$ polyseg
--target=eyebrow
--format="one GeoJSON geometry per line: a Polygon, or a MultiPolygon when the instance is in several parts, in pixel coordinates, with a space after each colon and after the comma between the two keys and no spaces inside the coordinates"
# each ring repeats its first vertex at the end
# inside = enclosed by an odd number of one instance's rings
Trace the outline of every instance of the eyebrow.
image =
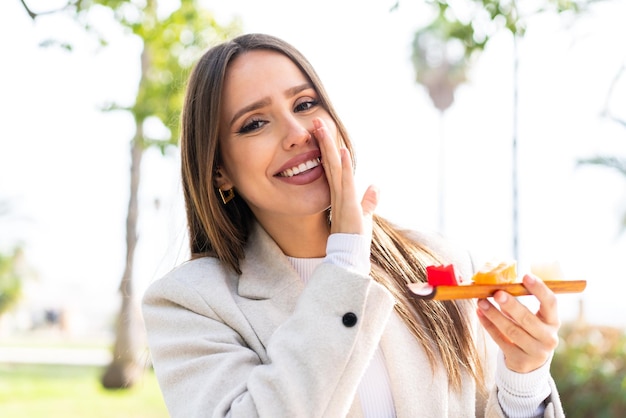
{"type": "Polygon", "coordinates": [[[284,93],[286,97],[291,97],[301,92],[302,91],[312,87],[311,83],[307,82],[304,83],[290,88],[285,91],[284,93]]]}
{"type": "MultiPolygon", "coordinates": [[[[246,113],[259,109],[272,103],[271,102],[270,98],[264,98],[260,100],[245,106],[235,113],[235,114],[231,120],[230,125],[231,127],[235,122],[236,120],[246,113]]],[[[285,97],[291,97],[307,89],[312,87],[311,83],[308,82],[289,88],[284,92],[285,97]]]]}
{"type": "Polygon", "coordinates": [[[246,113],[253,111],[268,105],[272,102],[269,98],[265,98],[244,107],[237,111],[231,120],[230,125],[231,126],[234,124],[236,120],[246,113]]]}

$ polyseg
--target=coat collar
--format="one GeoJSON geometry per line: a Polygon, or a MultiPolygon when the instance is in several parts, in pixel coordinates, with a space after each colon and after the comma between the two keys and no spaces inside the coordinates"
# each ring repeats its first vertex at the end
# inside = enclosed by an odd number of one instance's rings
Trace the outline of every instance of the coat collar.
{"type": "Polygon", "coordinates": [[[270,299],[279,295],[289,288],[296,287],[301,291],[303,284],[301,279],[284,254],[270,236],[259,224],[255,223],[253,227],[246,246],[245,257],[242,261],[241,266],[242,273],[239,280],[238,292],[240,296],[252,299],[270,299]]]}
{"type": "Polygon", "coordinates": [[[304,287],[303,282],[284,254],[273,240],[259,224],[255,223],[253,227],[246,246],[245,257],[241,263],[241,274],[239,278],[238,293],[242,298],[238,304],[265,347],[269,339],[277,327],[289,317],[293,311],[298,298],[304,287]]]}

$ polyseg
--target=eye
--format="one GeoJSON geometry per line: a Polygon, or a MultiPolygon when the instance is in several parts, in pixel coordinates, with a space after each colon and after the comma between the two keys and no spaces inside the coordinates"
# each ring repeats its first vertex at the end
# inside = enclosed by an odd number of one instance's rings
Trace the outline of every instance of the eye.
{"type": "Polygon", "coordinates": [[[237,131],[237,133],[242,134],[244,134],[252,132],[259,129],[265,125],[268,122],[261,119],[256,119],[256,118],[245,122],[241,128],[237,131]]]}
{"type": "Polygon", "coordinates": [[[306,98],[296,103],[294,110],[296,113],[299,112],[303,112],[311,109],[315,107],[319,104],[318,100],[311,98],[306,98]]]}

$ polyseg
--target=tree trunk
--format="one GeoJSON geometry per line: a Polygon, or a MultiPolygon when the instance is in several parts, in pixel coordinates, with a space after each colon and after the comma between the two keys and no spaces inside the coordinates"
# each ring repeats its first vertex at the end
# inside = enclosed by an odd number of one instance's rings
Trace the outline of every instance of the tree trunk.
{"type": "MultiPolygon", "coordinates": [[[[131,147],[130,191],[126,227],[126,265],[119,289],[121,296],[121,306],[116,326],[116,338],[113,350],[113,359],[102,377],[101,382],[105,388],[115,389],[132,387],[143,372],[145,364],[140,364],[141,352],[145,346],[145,333],[138,303],[134,296],[133,281],[133,272],[135,252],[138,239],[137,232],[138,213],[139,209],[138,200],[142,159],[145,148],[143,126],[143,119],[137,117],[134,111],[136,130],[131,147]]],[[[141,75],[139,84],[140,90],[145,82],[150,64],[148,51],[145,45],[141,55],[141,75]]]]}
{"type": "Polygon", "coordinates": [[[102,376],[101,383],[105,388],[114,389],[132,387],[145,368],[140,363],[140,353],[144,346],[145,336],[138,306],[134,294],[132,282],[135,250],[137,243],[138,197],[141,163],[144,150],[142,144],[143,134],[141,124],[138,124],[136,135],[131,145],[130,193],[126,226],[126,241],[127,247],[125,268],[119,289],[121,296],[121,307],[117,322],[116,338],[113,350],[113,359],[102,376]]]}

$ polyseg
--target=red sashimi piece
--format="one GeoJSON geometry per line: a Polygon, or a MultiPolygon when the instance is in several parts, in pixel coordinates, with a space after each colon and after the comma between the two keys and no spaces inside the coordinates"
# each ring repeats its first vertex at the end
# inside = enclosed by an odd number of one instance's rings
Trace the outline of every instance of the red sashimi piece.
{"type": "Polygon", "coordinates": [[[455,286],[459,285],[461,280],[456,275],[453,265],[449,265],[429,266],[426,267],[428,284],[434,287],[439,285],[450,286],[455,286]]]}

